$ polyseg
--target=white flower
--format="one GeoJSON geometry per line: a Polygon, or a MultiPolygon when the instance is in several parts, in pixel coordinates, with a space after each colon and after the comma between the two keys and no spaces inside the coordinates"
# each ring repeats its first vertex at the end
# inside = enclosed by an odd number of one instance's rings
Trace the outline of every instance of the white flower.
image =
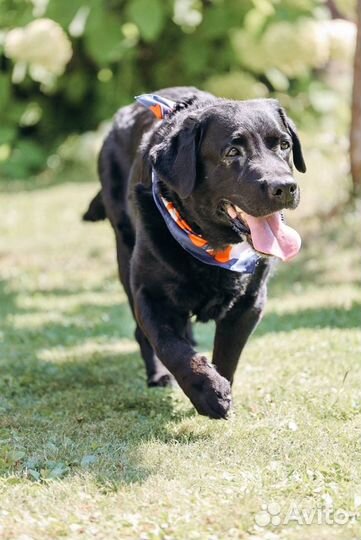
{"type": "Polygon", "coordinates": [[[198,0],[175,0],[174,5],[174,12],[173,19],[175,23],[183,27],[192,29],[197,27],[202,21],[201,4],[198,0]]]}
{"type": "Polygon", "coordinates": [[[353,22],[340,19],[336,19],[323,22],[324,29],[328,37],[330,45],[330,56],[331,60],[336,60],[346,62],[351,62],[354,54],[356,38],[356,26],[353,22]]]}
{"type": "Polygon", "coordinates": [[[301,19],[295,24],[291,24],[285,21],[279,22],[272,25],[267,29],[261,40],[261,47],[265,54],[271,66],[279,69],[289,77],[296,77],[305,74],[311,68],[318,68],[323,66],[327,63],[329,56],[329,42],[327,36],[322,32],[319,24],[311,19],[301,19]]]}
{"type": "Polygon", "coordinates": [[[35,20],[22,28],[16,28],[8,32],[5,38],[5,54],[16,63],[25,64],[29,66],[30,70],[30,74],[34,80],[45,81],[50,77],[58,76],[63,73],[67,64],[71,58],[72,52],[71,42],[61,27],[55,21],[45,18],[35,20]]]}
{"type": "Polygon", "coordinates": [[[290,78],[301,76],[307,73],[310,69],[323,67],[329,59],[330,47],[328,35],[323,29],[322,24],[311,19],[303,18],[294,23],[283,21],[277,22],[268,26],[263,35],[259,38],[242,30],[234,32],[232,36],[233,44],[242,64],[257,73],[264,73],[275,68],[290,78]]]}
{"type": "Polygon", "coordinates": [[[4,40],[5,48],[5,52],[7,56],[11,58],[16,60],[20,58],[24,47],[24,30],[21,28],[15,28],[7,33],[4,40]]]}
{"type": "Polygon", "coordinates": [[[45,12],[47,8],[49,1],[50,0],[30,0],[33,5],[33,16],[36,17],[41,17],[45,12]]]}

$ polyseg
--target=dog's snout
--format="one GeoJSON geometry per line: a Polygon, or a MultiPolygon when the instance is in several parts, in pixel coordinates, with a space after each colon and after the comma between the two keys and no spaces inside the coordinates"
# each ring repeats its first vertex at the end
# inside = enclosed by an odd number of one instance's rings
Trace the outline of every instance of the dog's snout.
{"type": "Polygon", "coordinates": [[[297,183],[293,179],[289,179],[291,180],[274,181],[270,184],[268,189],[271,199],[278,201],[282,204],[285,205],[291,204],[295,199],[297,195],[298,189],[297,183]]]}

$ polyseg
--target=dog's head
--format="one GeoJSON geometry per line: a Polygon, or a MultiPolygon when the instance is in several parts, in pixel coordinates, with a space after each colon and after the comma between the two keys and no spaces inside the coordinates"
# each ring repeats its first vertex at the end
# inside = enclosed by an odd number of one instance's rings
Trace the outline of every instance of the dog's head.
{"type": "Polygon", "coordinates": [[[222,100],[216,100],[180,113],[163,140],[152,148],[150,155],[152,165],[161,180],[166,186],[184,216],[202,232],[209,243],[215,247],[239,241],[238,230],[240,235],[246,234],[248,241],[259,251],[286,259],[290,258],[298,240],[282,222],[280,211],[285,208],[296,209],[300,198],[300,190],[292,174],[293,164],[301,173],[306,171],[300,142],[294,125],[276,100],[265,99],[239,102],[222,100]]]}

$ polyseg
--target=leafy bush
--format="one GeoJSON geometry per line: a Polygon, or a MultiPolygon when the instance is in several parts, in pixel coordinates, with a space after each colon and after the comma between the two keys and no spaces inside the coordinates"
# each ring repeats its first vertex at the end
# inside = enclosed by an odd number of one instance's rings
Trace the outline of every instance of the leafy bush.
{"type": "MultiPolygon", "coordinates": [[[[40,170],[68,135],[96,129],[101,122],[111,117],[119,106],[131,102],[134,95],[162,87],[177,85],[196,85],[223,96],[238,99],[274,95],[294,107],[294,114],[300,116],[305,109],[315,116],[329,112],[321,101],[311,97],[330,87],[330,83],[318,75],[318,87],[313,86],[315,69],[318,74],[332,61],[349,62],[353,45],[353,24],[343,20],[336,29],[335,21],[328,21],[329,15],[322,0],[77,0],[63,2],[59,0],[1,0],[0,9],[0,172],[13,177],[23,177],[40,170]],[[297,96],[296,100],[289,102],[289,96],[297,96]]],[[[349,12],[351,0],[338,0],[349,12]]]]}

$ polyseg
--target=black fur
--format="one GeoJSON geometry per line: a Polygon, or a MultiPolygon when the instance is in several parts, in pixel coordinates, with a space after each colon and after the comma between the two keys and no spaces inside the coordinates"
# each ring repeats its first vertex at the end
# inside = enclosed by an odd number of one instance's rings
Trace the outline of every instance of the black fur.
{"type": "Polygon", "coordinates": [[[221,200],[226,198],[253,216],[264,216],[286,207],[295,209],[299,200],[299,189],[292,177],[291,153],[297,170],[305,171],[301,146],[294,126],[275,100],[255,100],[240,102],[224,100],[193,88],[174,88],[157,92],[178,102],[176,110],[167,120],[157,121],[151,112],[136,104],[123,108],[118,112],[112,129],[105,141],[99,159],[99,171],[102,189],[84,216],[93,219],[101,200],[115,232],[120,279],[127,293],[137,325],[135,334],[145,362],[149,386],[161,386],[171,383],[174,376],[199,413],[214,418],[225,418],[231,405],[231,385],[241,351],[260,318],[264,306],[271,259],[262,259],[253,275],[249,276],[201,263],[183,250],[170,234],[153,200],[151,190],[151,166],[157,171],[163,192],[176,206],[181,214],[196,232],[202,233],[212,247],[218,249],[240,241],[240,237],[220,209],[221,200]],[[200,321],[216,320],[216,329],[212,365],[195,351],[190,322],[192,314],[200,321]],[[289,140],[290,150],[281,150],[278,143],[282,139],[289,140]],[[232,157],[226,155],[230,146],[239,150],[239,155],[232,157]],[[292,194],[286,188],[293,185],[292,194]]]}
{"type": "Polygon", "coordinates": [[[101,191],[92,199],[92,200],[87,210],[83,215],[83,221],[100,221],[106,219],[106,214],[101,191]]]}

